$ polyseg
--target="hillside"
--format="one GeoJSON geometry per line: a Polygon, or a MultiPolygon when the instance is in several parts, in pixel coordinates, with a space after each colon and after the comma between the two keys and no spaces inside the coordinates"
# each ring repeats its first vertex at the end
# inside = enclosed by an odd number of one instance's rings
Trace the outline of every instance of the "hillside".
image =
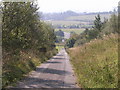
{"type": "MultiPolygon", "coordinates": [[[[83,12],[85,13],[79,13],[72,11],[69,10],[69,11],[57,13],[42,13],[42,16],[41,16],[42,20],[54,20],[52,21],[61,20],[72,20],[68,18],[72,17],[84,16],[88,16],[89,17],[93,15],[93,16],[97,16],[95,15],[100,14],[106,17],[107,19],[108,16],[106,15],[112,14],[111,10],[110,12],[101,12],[87,13],[83,12]]],[[[41,12],[39,12],[40,16],[41,14],[41,12]]],[[[83,17],[81,17],[82,20],[83,17]]],[[[79,17],[79,18],[80,18],[80,17],[79,17]]]]}
{"type": "Polygon", "coordinates": [[[69,49],[69,51],[68,51],[71,58],[70,58],[74,68],[75,73],[76,73],[79,86],[86,88],[117,88],[118,78],[117,79],[118,63],[118,50],[117,52],[118,46],[118,40],[117,35],[112,34],[109,36],[105,36],[103,40],[101,39],[94,40],[89,43],[85,44],[82,46],[77,47],[69,49]]]}
{"type": "MultiPolygon", "coordinates": [[[[69,10],[69,11],[58,13],[42,13],[43,14],[42,17],[43,20],[65,20],[65,18],[72,16],[78,16],[79,14],[75,12],[69,10]]],[[[41,15],[41,13],[39,14],[41,15]]]]}
{"type": "MultiPolygon", "coordinates": [[[[76,16],[72,16],[65,19],[71,21],[80,21],[83,22],[81,21],[85,22],[86,21],[87,22],[91,22],[95,19],[95,15],[96,17],[98,13],[94,13],[96,14],[88,14],[76,16]]],[[[110,18],[111,14],[112,13],[100,13],[102,20],[104,20],[104,18],[108,18],[106,19],[110,18]]]]}

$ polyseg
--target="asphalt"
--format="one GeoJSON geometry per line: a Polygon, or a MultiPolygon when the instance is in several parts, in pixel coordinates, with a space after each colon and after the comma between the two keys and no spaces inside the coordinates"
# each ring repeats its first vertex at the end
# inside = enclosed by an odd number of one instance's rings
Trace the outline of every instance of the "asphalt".
{"type": "Polygon", "coordinates": [[[74,72],[70,63],[68,54],[66,53],[65,49],[63,49],[55,56],[54,56],[49,60],[45,63],[44,63],[37,67],[35,71],[30,72],[26,78],[25,79],[18,82],[15,88],[78,88],[78,86],[76,84],[76,78],[74,74],[74,72]]]}

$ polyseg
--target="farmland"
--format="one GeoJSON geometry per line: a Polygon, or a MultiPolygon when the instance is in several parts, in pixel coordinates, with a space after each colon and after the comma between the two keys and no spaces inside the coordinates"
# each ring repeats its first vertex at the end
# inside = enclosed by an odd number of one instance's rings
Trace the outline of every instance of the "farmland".
{"type": "Polygon", "coordinates": [[[60,21],[58,20],[54,21],[50,20],[52,21],[46,21],[44,22],[51,23],[53,25],[66,25],[66,26],[74,24],[81,24],[83,22],[73,21],[63,21],[65,20],[60,21]]]}
{"type": "MultiPolygon", "coordinates": [[[[70,32],[74,30],[77,34],[81,32],[78,31],[78,29],[85,28],[91,28],[93,26],[93,22],[95,19],[95,15],[96,17],[98,13],[95,13],[91,14],[81,14],[74,16],[69,16],[62,18],[64,19],[59,20],[60,16],[57,21],[57,19],[56,18],[55,20],[53,16],[50,17],[53,17],[47,20],[44,20],[45,22],[51,24],[54,28],[63,29],[67,32],[67,31],[70,32]],[[71,31],[68,31],[69,30],[71,31]]],[[[104,21],[104,19],[109,19],[111,15],[111,13],[100,13],[101,19],[101,21],[104,21]]],[[[57,18],[57,16],[55,17],[57,18]]]]}
{"type": "MultiPolygon", "coordinates": [[[[96,18],[94,17],[98,15],[97,14],[93,14],[89,15],[90,14],[86,15],[73,16],[66,18],[66,20],[77,21],[84,21],[85,22],[92,21],[96,18]]],[[[111,14],[100,14],[102,20],[104,20],[104,18],[110,18],[111,14]]]]}
{"type": "MultiPolygon", "coordinates": [[[[78,34],[82,33],[85,29],[83,28],[81,29],[61,29],[62,31],[70,33],[71,32],[76,32],[74,33],[78,34]]],[[[58,31],[60,29],[55,29],[55,31],[58,31]]]]}

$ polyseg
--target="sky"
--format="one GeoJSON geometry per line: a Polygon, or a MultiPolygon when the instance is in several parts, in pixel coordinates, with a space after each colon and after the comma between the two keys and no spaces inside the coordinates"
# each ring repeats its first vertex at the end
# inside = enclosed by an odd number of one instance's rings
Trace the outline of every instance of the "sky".
{"type": "Polygon", "coordinates": [[[97,12],[108,11],[112,11],[116,8],[117,8],[118,3],[120,0],[37,0],[39,8],[39,11],[46,13],[61,12],[68,11],[66,10],[71,10],[77,12],[97,12]]]}

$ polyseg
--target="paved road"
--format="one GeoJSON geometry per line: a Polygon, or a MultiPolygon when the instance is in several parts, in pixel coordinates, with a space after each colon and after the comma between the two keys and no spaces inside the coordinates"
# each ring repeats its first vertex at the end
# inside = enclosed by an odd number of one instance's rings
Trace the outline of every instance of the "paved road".
{"type": "Polygon", "coordinates": [[[28,77],[23,80],[20,80],[22,81],[18,83],[16,87],[19,88],[76,88],[78,87],[74,84],[76,83],[75,78],[73,74],[73,71],[69,61],[69,58],[65,50],[63,48],[58,54],[49,60],[45,63],[42,64],[38,67],[37,67],[36,71],[32,71],[28,76],[28,77]]]}

